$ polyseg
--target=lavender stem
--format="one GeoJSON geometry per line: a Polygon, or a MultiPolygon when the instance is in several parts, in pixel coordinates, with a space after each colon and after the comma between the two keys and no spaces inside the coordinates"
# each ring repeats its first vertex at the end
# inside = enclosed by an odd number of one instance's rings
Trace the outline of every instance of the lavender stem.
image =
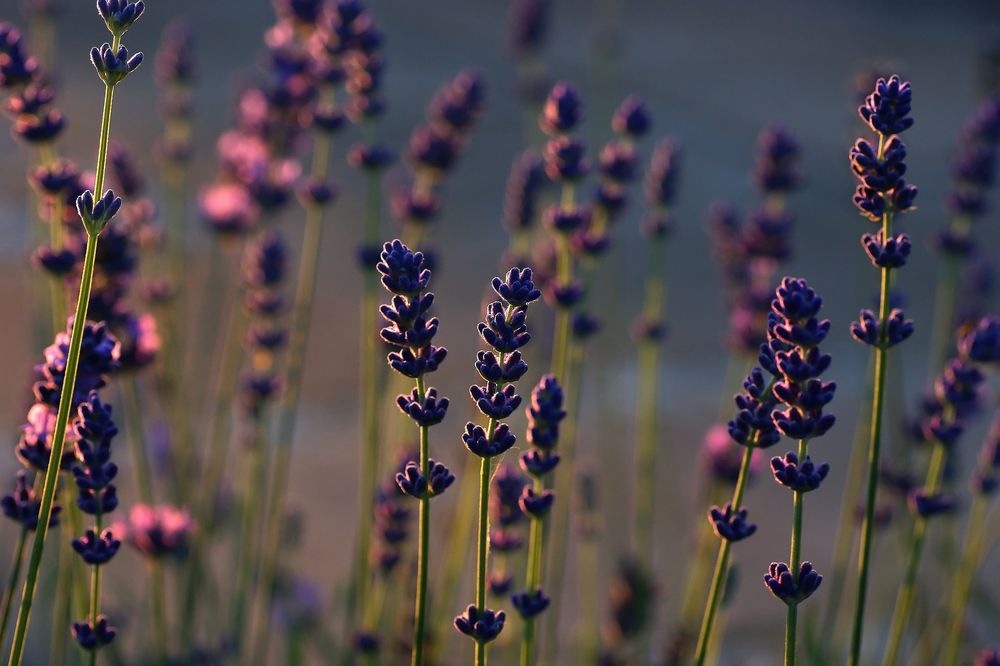
{"type": "MultiPolygon", "coordinates": [[[[422,666],[423,658],[428,577],[430,526],[429,496],[419,499],[418,554],[417,583],[414,620],[414,643],[411,658],[411,666],[422,666]]],[[[421,472],[424,478],[429,478],[429,453],[428,426],[420,426],[419,431],[419,460],[421,472]]],[[[426,395],[423,376],[418,376],[416,380],[417,393],[421,396],[426,395]]]]}
{"type": "Polygon", "coordinates": [[[985,528],[990,507],[988,496],[979,493],[973,501],[963,551],[963,556],[955,575],[948,612],[946,640],[942,660],[943,666],[957,666],[961,644],[966,609],[976,574],[985,552],[985,528]]]}
{"type": "Polygon", "coordinates": [[[22,527],[14,551],[14,555],[12,559],[12,564],[7,586],[4,591],[2,617],[0,617],[0,645],[4,644],[15,589],[20,577],[23,562],[28,530],[22,527]]]}
{"type": "MultiPolygon", "coordinates": [[[[789,568],[798,582],[800,567],[800,556],[802,532],[804,492],[797,490],[793,492],[793,521],[790,546],[789,568]]],[[[785,666],[794,666],[796,657],[797,615],[798,602],[788,604],[785,640],[785,666]]],[[[798,461],[807,461],[807,439],[800,439],[798,446],[798,461]]]]}

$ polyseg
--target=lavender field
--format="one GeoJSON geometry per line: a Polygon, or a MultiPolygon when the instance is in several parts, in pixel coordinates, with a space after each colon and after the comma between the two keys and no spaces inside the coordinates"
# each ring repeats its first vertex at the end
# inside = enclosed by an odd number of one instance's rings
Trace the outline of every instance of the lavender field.
{"type": "Polygon", "coordinates": [[[262,1],[6,0],[0,8],[0,147],[0,301],[6,312],[0,338],[0,425],[11,437],[0,467],[0,658],[11,664],[278,664],[812,666],[1000,666],[1000,324],[997,153],[1000,148],[1000,12],[988,2],[816,5],[526,0],[417,3],[350,0],[262,1]]]}

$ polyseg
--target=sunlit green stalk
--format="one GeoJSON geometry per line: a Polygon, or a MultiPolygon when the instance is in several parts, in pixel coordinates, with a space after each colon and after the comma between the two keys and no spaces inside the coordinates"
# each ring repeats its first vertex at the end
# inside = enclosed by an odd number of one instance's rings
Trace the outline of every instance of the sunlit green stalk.
{"type": "Polygon", "coordinates": [[[145,435],[137,383],[133,372],[126,372],[121,374],[121,394],[130,443],[133,450],[134,463],[139,499],[146,504],[153,504],[153,487],[147,452],[145,435]]]}
{"type": "Polygon", "coordinates": [[[942,661],[943,666],[958,666],[965,615],[972,587],[985,553],[985,529],[989,508],[989,497],[978,493],[973,502],[968,525],[961,563],[955,573],[948,613],[946,641],[942,661]]]}
{"type": "MultiPolygon", "coordinates": [[[[913,604],[918,569],[926,540],[927,526],[927,518],[918,514],[910,537],[907,564],[902,585],[898,594],[892,620],[886,652],[882,662],[883,666],[895,666],[901,653],[903,640],[913,604]]],[[[929,495],[935,494],[940,486],[945,467],[946,447],[939,440],[933,443],[933,449],[927,473],[924,490],[929,495]]]]}
{"type": "MultiPolygon", "coordinates": [[[[285,505],[302,384],[305,356],[309,335],[324,222],[324,205],[312,202],[306,205],[306,217],[302,245],[302,253],[293,305],[286,376],[286,387],[278,418],[274,463],[270,483],[270,498],[265,517],[267,521],[261,579],[262,600],[260,604],[265,621],[270,608],[282,550],[281,532],[284,519],[285,505]]],[[[318,182],[325,182],[328,170],[331,139],[329,133],[319,132],[316,137],[311,175],[318,182]]],[[[271,632],[262,625],[257,632],[252,658],[258,663],[266,662],[271,632]]]]}
{"type": "MultiPolygon", "coordinates": [[[[802,533],[804,492],[796,490],[793,494],[793,521],[790,545],[789,569],[796,582],[799,583],[799,576],[802,533]]],[[[798,602],[788,603],[784,649],[784,660],[785,666],[794,666],[796,659],[797,616],[798,602]]],[[[798,460],[804,462],[807,458],[807,440],[801,439],[798,445],[798,460]]]]}
{"type": "Polygon", "coordinates": [[[162,562],[158,558],[152,557],[149,560],[150,592],[153,619],[154,651],[157,663],[164,666],[168,663],[167,637],[166,599],[164,570],[162,562]]]}
{"type": "MultiPolygon", "coordinates": [[[[430,523],[429,498],[425,496],[419,499],[417,583],[414,617],[414,640],[411,657],[411,666],[422,666],[424,649],[426,608],[428,578],[430,523]]],[[[419,453],[421,473],[425,479],[429,479],[429,455],[428,426],[420,426],[419,431],[419,453]]],[[[416,378],[416,388],[420,396],[426,395],[423,377],[416,378]]]]}
{"type": "MultiPolygon", "coordinates": [[[[875,353],[874,387],[872,404],[865,511],[862,526],[859,550],[857,589],[849,661],[849,666],[859,666],[860,662],[868,581],[871,555],[879,473],[888,353],[887,326],[890,310],[892,268],[882,267],[879,313],[879,338],[875,353]]],[[[882,215],[882,238],[891,238],[893,217],[891,211],[882,215]]],[[[878,150],[879,160],[883,156],[886,138],[880,134],[878,150]]]]}

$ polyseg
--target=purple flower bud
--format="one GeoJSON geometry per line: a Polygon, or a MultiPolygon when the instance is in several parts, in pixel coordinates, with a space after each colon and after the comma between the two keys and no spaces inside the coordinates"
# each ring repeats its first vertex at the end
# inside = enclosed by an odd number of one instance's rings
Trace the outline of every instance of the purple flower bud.
{"type": "Polygon", "coordinates": [[[555,496],[552,491],[546,490],[536,493],[532,487],[527,486],[522,490],[522,494],[519,500],[519,505],[524,513],[535,519],[543,518],[550,510],[554,502],[555,496]]]}
{"type": "Polygon", "coordinates": [[[612,116],[611,126],[615,133],[633,140],[640,138],[648,132],[652,124],[652,120],[643,100],[635,95],[630,95],[621,103],[612,116]]]}
{"type": "Polygon", "coordinates": [[[880,78],[876,82],[874,90],[865,100],[858,110],[860,116],[874,131],[886,136],[897,135],[912,126],[913,120],[908,117],[911,108],[912,92],[910,83],[901,81],[898,76],[894,75],[888,79],[880,78]]]}
{"type": "Polygon", "coordinates": [[[504,611],[495,611],[491,609],[480,609],[470,604],[463,615],[457,616],[454,620],[454,625],[459,632],[471,638],[478,643],[488,643],[497,638],[504,628],[506,617],[504,611]]]}
{"type": "Polygon", "coordinates": [[[797,454],[789,452],[783,457],[773,457],[770,462],[773,473],[776,482],[796,492],[809,492],[818,488],[829,472],[829,465],[825,463],[816,466],[808,456],[800,465],[797,454]]]}
{"type": "Polygon", "coordinates": [[[88,529],[83,536],[72,541],[72,547],[88,565],[96,566],[105,564],[112,559],[119,549],[121,544],[120,540],[114,538],[112,530],[106,529],[98,536],[94,530],[88,529]]]}
{"type": "MultiPolygon", "coordinates": [[[[33,486],[28,480],[27,472],[23,470],[18,470],[16,477],[14,492],[3,495],[0,499],[0,505],[5,516],[18,523],[26,530],[34,531],[37,527],[41,502],[40,498],[36,497],[33,486]]],[[[54,504],[49,523],[49,527],[53,527],[59,524],[59,515],[62,507],[54,504]]]]}
{"type": "Polygon", "coordinates": [[[527,619],[533,618],[542,613],[550,605],[550,599],[539,586],[533,590],[526,590],[512,595],[511,602],[522,618],[527,619]]]}
{"type": "Polygon", "coordinates": [[[800,566],[797,576],[793,575],[786,563],[772,562],[769,567],[769,571],[764,577],[765,584],[775,597],[789,605],[796,605],[811,596],[818,588],[822,581],[822,576],[817,573],[810,562],[803,562],[800,566]]]}
{"type": "Polygon", "coordinates": [[[123,80],[143,62],[143,54],[138,52],[130,56],[128,50],[124,45],[120,46],[116,53],[109,44],[105,43],[99,48],[95,47],[91,51],[91,61],[102,81],[109,86],[115,86],[123,80]]]}
{"type": "Polygon", "coordinates": [[[97,0],[97,11],[103,19],[109,31],[116,37],[120,38],[144,12],[144,4],[142,0],[134,2],[127,0],[97,0]]]}
{"type": "Polygon", "coordinates": [[[568,83],[560,82],[553,86],[545,102],[542,113],[539,119],[539,125],[545,134],[554,135],[565,134],[573,130],[581,119],[582,104],[576,89],[568,83]]]}
{"type": "Polygon", "coordinates": [[[713,525],[713,530],[718,537],[731,542],[743,540],[755,533],[757,526],[747,522],[748,511],[744,508],[735,512],[729,502],[721,509],[716,506],[711,507],[708,513],[709,521],[713,525]]]}
{"type": "Polygon", "coordinates": [[[87,620],[73,622],[71,626],[72,634],[82,649],[90,651],[96,650],[111,643],[116,636],[116,629],[110,625],[106,616],[102,614],[98,616],[96,625],[87,620]]]}
{"type": "Polygon", "coordinates": [[[419,395],[418,391],[415,387],[409,395],[398,395],[397,400],[397,406],[419,426],[426,427],[439,424],[445,416],[449,403],[448,398],[444,397],[439,398],[436,389],[432,388],[428,389],[424,398],[419,395]]]}
{"type": "Polygon", "coordinates": [[[911,512],[925,518],[954,511],[957,507],[957,501],[955,497],[947,493],[940,492],[933,494],[928,494],[924,489],[918,489],[911,492],[908,498],[908,505],[911,512]]]}

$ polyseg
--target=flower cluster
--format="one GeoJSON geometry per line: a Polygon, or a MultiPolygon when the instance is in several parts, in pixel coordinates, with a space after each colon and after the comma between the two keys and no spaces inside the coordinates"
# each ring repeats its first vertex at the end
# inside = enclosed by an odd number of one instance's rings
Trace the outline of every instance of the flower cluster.
{"type": "MultiPolygon", "coordinates": [[[[770,463],[775,481],[791,490],[795,495],[797,517],[793,526],[793,544],[801,541],[801,503],[803,494],[817,489],[828,474],[829,464],[815,465],[806,452],[809,441],[826,433],[834,423],[834,416],[822,411],[833,398],[837,386],[832,382],[824,382],[819,376],[830,366],[830,357],[821,352],[819,347],[830,331],[830,321],[817,319],[823,301],[808,285],[805,280],[785,277],[777,289],[768,330],[768,343],[762,347],[760,358],[764,367],[778,378],[772,387],[773,394],[786,408],[782,410],[774,410],[772,418],[777,430],[790,439],[799,440],[799,450],[771,459],[770,463]]],[[[763,580],[772,593],[787,604],[798,604],[814,592],[822,580],[810,563],[793,561],[788,564],[773,562],[763,580]]]]}
{"type": "Polygon", "coordinates": [[[802,180],[798,167],[800,151],[797,141],[788,129],[778,126],[772,126],[762,131],[758,138],[758,153],[753,179],[764,201],[761,207],[741,221],[733,207],[727,204],[715,204],[710,211],[709,226],[715,258],[723,272],[730,308],[729,346],[735,350],[748,355],[753,354],[764,340],[762,334],[765,330],[778,267],[791,256],[791,236],[795,218],[786,205],[787,195],[799,187],[802,180]]]}
{"type": "MultiPolygon", "coordinates": [[[[382,340],[395,349],[387,355],[388,365],[399,374],[416,380],[417,386],[412,393],[398,396],[397,403],[401,410],[422,429],[441,422],[446,412],[449,402],[447,398],[439,397],[435,388],[423,389],[423,377],[436,370],[447,355],[447,350],[432,343],[438,329],[438,318],[427,317],[434,300],[434,294],[426,291],[431,275],[422,253],[412,251],[399,240],[385,243],[377,268],[383,285],[393,296],[390,303],[380,306],[380,312],[388,324],[380,333],[382,340]]],[[[424,465],[416,461],[408,462],[403,471],[396,475],[397,484],[404,493],[421,500],[440,494],[454,481],[454,476],[441,464],[428,459],[424,465]]]]}
{"type": "Polygon", "coordinates": [[[192,27],[181,19],[168,24],[164,30],[154,63],[154,75],[162,93],[159,107],[167,128],[157,146],[158,157],[168,167],[179,168],[189,160],[192,151],[191,133],[184,129],[189,125],[192,112],[192,99],[191,88],[195,81],[196,73],[194,36],[192,27]]]}
{"type": "Polygon", "coordinates": [[[137,504],[132,507],[126,520],[116,526],[117,532],[124,541],[145,557],[154,559],[167,557],[180,558],[187,554],[195,523],[186,510],[169,505],[154,505],[137,504]]]}
{"type": "Polygon", "coordinates": [[[401,502],[404,496],[394,478],[379,490],[376,496],[374,525],[376,539],[370,554],[373,563],[384,577],[389,575],[401,561],[406,541],[409,536],[409,525],[412,512],[401,502]]]}
{"type": "Polygon", "coordinates": [[[241,385],[241,397],[248,414],[257,418],[281,389],[281,380],[275,368],[275,355],[286,344],[287,338],[286,330],[278,319],[280,308],[276,309],[269,306],[282,300],[281,287],[287,272],[287,248],[281,235],[273,230],[262,233],[247,246],[243,264],[243,280],[246,291],[246,302],[250,309],[251,321],[247,329],[246,343],[251,355],[252,367],[245,373],[241,385]]]}
{"type": "Polygon", "coordinates": [[[64,129],[66,122],[64,115],[52,105],[55,96],[51,88],[46,85],[38,60],[27,52],[24,40],[19,30],[9,23],[0,22],[0,89],[12,93],[6,102],[5,109],[13,119],[12,134],[20,140],[30,145],[45,146],[51,145],[64,129]]]}
{"type": "Polygon", "coordinates": [[[541,195],[549,184],[541,157],[536,151],[528,149],[514,159],[506,185],[503,206],[503,225],[512,238],[511,253],[503,258],[511,263],[527,263],[531,258],[530,233],[538,217],[538,206],[541,195]]]}
{"type": "Polygon", "coordinates": [[[976,492],[985,495],[992,495],[1000,485],[1000,412],[998,412],[989,431],[981,449],[978,467],[973,476],[972,485],[976,492]]]}
{"type": "MultiPolygon", "coordinates": [[[[475,367],[486,384],[470,386],[471,399],[487,421],[486,427],[468,422],[462,439],[471,453],[484,459],[480,474],[489,476],[491,459],[506,452],[515,444],[516,438],[504,422],[523,402],[513,385],[528,371],[520,350],[531,340],[526,324],[529,305],[541,297],[541,292],[534,286],[532,269],[510,268],[504,278],[494,277],[492,287],[498,299],[486,305],[484,320],[478,325],[480,336],[489,349],[479,351],[475,367]]],[[[485,579],[477,583],[477,601],[463,615],[456,618],[454,624],[459,631],[481,644],[491,641],[502,631],[504,614],[485,608],[485,579]],[[477,623],[470,620],[474,616],[482,618],[493,617],[496,621],[491,629],[485,633],[476,628],[477,623]]],[[[529,490],[523,482],[515,477],[496,487],[499,491],[495,505],[500,514],[501,529],[518,520],[520,514],[502,509],[505,502],[510,504],[513,487],[523,491],[518,500],[519,511],[535,517],[534,505],[526,505],[524,498],[529,490]],[[505,516],[512,517],[508,523],[505,516]]],[[[479,548],[481,557],[488,557],[491,532],[488,523],[479,525],[479,548]]],[[[484,477],[483,484],[484,494],[480,497],[481,515],[488,519],[487,506],[490,502],[487,481],[484,477]]],[[[517,594],[511,599],[517,606],[517,594]]],[[[513,547],[514,542],[504,544],[513,547]]]]}
{"type": "Polygon", "coordinates": [[[470,70],[464,70],[435,92],[426,110],[427,122],[416,127],[411,134],[406,156],[413,177],[408,188],[396,192],[392,198],[392,205],[395,215],[404,223],[422,227],[433,221],[440,212],[439,188],[444,178],[455,166],[482,111],[484,99],[484,85],[481,75],[470,70]]]}
{"type": "Polygon", "coordinates": [[[498,554],[495,569],[489,573],[489,586],[492,593],[499,597],[507,596],[513,584],[513,576],[507,566],[507,557],[524,546],[523,536],[518,528],[526,516],[519,503],[523,490],[528,483],[527,478],[517,467],[503,463],[498,466],[492,481],[493,490],[490,496],[490,512],[491,526],[489,539],[491,550],[498,554]]]}

